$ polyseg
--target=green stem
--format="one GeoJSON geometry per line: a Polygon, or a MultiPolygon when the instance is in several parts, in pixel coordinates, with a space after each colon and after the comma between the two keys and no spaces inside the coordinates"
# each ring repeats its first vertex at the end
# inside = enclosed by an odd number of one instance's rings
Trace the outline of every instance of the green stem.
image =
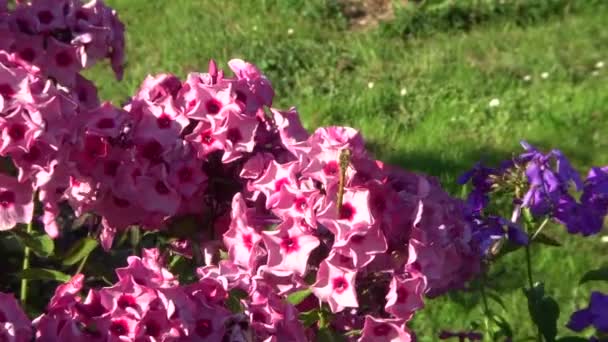
{"type": "Polygon", "coordinates": [[[526,255],[527,275],[528,279],[528,283],[530,290],[532,290],[534,286],[532,271],[531,254],[531,250],[529,245],[525,246],[526,255]]]}
{"type": "Polygon", "coordinates": [[[546,226],[549,221],[549,218],[545,218],[545,219],[541,224],[534,234],[532,236],[530,240],[534,240],[541,232],[545,226],[546,226]]]}
{"type": "MultiPolygon", "coordinates": [[[[20,296],[20,300],[23,307],[27,306],[26,305],[28,289],[28,280],[22,277],[21,281],[20,296]]],[[[24,248],[24,256],[22,265],[22,269],[25,270],[29,268],[30,264],[30,248],[26,245],[24,248]]],[[[26,228],[26,232],[28,235],[31,234],[33,227],[33,218],[28,224],[26,228]]]]}
{"type": "Polygon", "coordinates": [[[90,254],[90,252],[88,255],[87,253],[81,261],[74,275],[80,274],[82,271],[87,261],[90,254]]]}

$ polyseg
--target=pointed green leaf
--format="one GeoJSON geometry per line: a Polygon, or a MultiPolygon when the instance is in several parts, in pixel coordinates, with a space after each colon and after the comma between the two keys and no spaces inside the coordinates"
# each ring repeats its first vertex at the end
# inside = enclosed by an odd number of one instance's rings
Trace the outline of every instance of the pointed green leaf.
{"type": "Polygon", "coordinates": [[[241,299],[243,299],[247,297],[247,293],[244,291],[238,289],[234,289],[230,291],[228,298],[226,302],[226,306],[229,308],[232,313],[239,313],[243,312],[243,307],[241,304],[241,299]]]}
{"type": "Polygon", "coordinates": [[[65,255],[62,262],[64,266],[69,266],[73,265],[77,263],[90,254],[98,245],[98,241],[89,237],[85,237],[74,244],[68,251],[65,255]]]}
{"type": "Polygon", "coordinates": [[[608,265],[605,265],[597,269],[588,272],[581,278],[580,283],[581,284],[591,281],[608,281],[608,265]]]}
{"type": "Polygon", "coordinates": [[[539,243],[545,245],[559,247],[563,245],[558,241],[551,237],[543,233],[540,233],[534,238],[533,243],[539,243]]]}
{"type": "Polygon", "coordinates": [[[308,289],[301,290],[293,293],[287,296],[287,302],[288,302],[293,305],[297,305],[301,303],[303,301],[312,293],[312,289],[306,288],[308,289]]]}
{"type": "Polygon", "coordinates": [[[40,268],[30,268],[24,270],[19,273],[19,276],[24,279],[35,280],[53,280],[61,282],[65,282],[69,281],[71,277],[68,275],[59,271],[54,270],[50,269],[40,268]]]}
{"type": "Polygon", "coordinates": [[[22,243],[33,251],[37,255],[41,257],[48,257],[52,255],[54,251],[54,241],[47,235],[42,233],[36,232],[32,232],[28,233],[24,231],[18,230],[14,230],[17,237],[22,243]]]}
{"type": "Polygon", "coordinates": [[[557,329],[557,322],[560,312],[558,303],[552,298],[546,295],[545,293],[543,284],[537,284],[534,288],[525,290],[525,293],[528,299],[528,308],[533,321],[544,337],[547,342],[552,342],[556,341],[557,329]]]}
{"type": "Polygon", "coordinates": [[[314,309],[309,311],[300,313],[299,315],[299,319],[306,328],[309,328],[319,321],[319,311],[318,309],[314,309]]]}

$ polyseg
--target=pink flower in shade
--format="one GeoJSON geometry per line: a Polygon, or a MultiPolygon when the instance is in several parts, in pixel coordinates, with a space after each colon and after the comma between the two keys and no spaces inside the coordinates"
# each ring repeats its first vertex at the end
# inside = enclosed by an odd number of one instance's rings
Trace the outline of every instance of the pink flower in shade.
{"type": "Polygon", "coordinates": [[[71,89],[71,94],[73,98],[77,100],[80,106],[86,109],[92,109],[96,108],[100,106],[100,101],[98,97],[97,89],[93,82],[89,80],[78,74],[75,79],[75,83],[73,89],[71,89]]]}
{"type": "Polygon", "coordinates": [[[358,342],[408,342],[415,341],[415,339],[403,324],[403,320],[387,319],[375,318],[371,316],[367,315],[365,321],[362,335],[358,342]]]}
{"type": "Polygon", "coordinates": [[[267,153],[256,153],[247,160],[244,164],[239,175],[241,178],[254,180],[260,177],[266,169],[268,165],[274,158],[273,154],[267,153]]]}
{"type": "Polygon", "coordinates": [[[324,208],[317,215],[319,222],[327,227],[330,231],[336,235],[336,241],[344,241],[352,232],[360,230],[367,230],[374,222],[369,206],[369,190],[364,188],[345,188],[344,191],[342,207],[338,213],[336,200],[327,202],[324,208]]]}
{"type": "Polygon", "coordinates": [[[284,147],[291,151],[289,147],[308,140],[309,134],[303,126],[300,120],[299,115],[294,106],[287,111],[281,111],[271,108],[271,112],[273,116],[276,125],[279,131],[280,137],[284,147]]]}
{"type": "Polygon", "coordinates": [[[326,260],[324,260],[319,267],[315,284],[313,284],[312,291],[320,300],[328,303],[332,312],[340,312],[346,307],[358,307],[355,279],[357,272],[353,270],[339,267],[326,260]]]}
{"type": "Polygon", "coordinates": [[[356,268],[359,269],[364,267],[374,260],[375,255],[386,252],[388,247],[385,237],[381,229],[376,225],[375,225],[368,229],[364,229],[350,233],[346,239],[341,241],[336,241],[332,247],[339,253],[349,256],[353,259],[356,268]]]}
{"type": "Polygon", "coordinates": [[[177,190],[170,185],[167,178],[164,165],[158,165],[155,174],[146,175],[141,177],[138,182],[137,186],[141,195],[137,200],[138,205],[148,211],[159,213],[170,216],[176,213],[180,205],[181,197],[177,190]]]}
{"type": "Polygon", "coordinates": [[[274,95],[274,91],[270,82],[259,70],[256,66],[252,64],[239,59],[233,59],[228,62],[229,67],[235,74],[238,81],[235,90],[237,94],[237,100],[245,104],[249,112],[253,108],[258,108],[262,105],[271,106],[274,95]],[[246,96],[249,93],[254,96],[246,96]]]}
{"type": "Polygon", "coordinates": [[[409,277],[397,276],[393,276],[390,285],[389,291],[386,297],[387,302],[385,308],[386,311],[390,313],[395,317],[402,319],[409,320],[413,315],[415,311],[424,307],[423,296],[426,290],[426,280],[422,275],[413,274],[409,277]]]}
{"type": "Polygon", "coordinates": [[[236,105],[225,106],[221,114],[227,116],[224,124],[220,130],[224,132],[223,137],[225,148],[225,152],[222,158],[223,163],[227,163],[235,160],[242,156],[246,152],[252,152],[255,144],[254,137],[258,124],[257,118],[244,116],[238,114],[237,110],[239,110],[236,105]]]}
{"type": "Polygon", "coordinates": [[[33,191],[32,184],[28,182],[24,183],[19,183],[16,178],[0,174],[0,231],[12,229],[17,223],[28,223],[32,220],[33,210],[33,191]]]}
{"type": "Polygon", "coordinates": [[[87,120],[85,126],[85,130],[89,133],[100,136],[116,138],[120,135],[124,126],[127,122],[129,120],[127,112],[115,107],[110,102],[104,102],[102,105],[88,112],[86,116],[87,120]]]}
{"type": "Polygon", "coordinates": [[[33,334],[30,320],[23,311],[12,294],[0,293],[0,340],[10,342],[27,342],[31,341],[33,334]]]}
{"type": "Polygon", "coordinates": [[[246,204],[241,194],[237,192],[232,201],[232,219],[229,230],[223,236],[223,240],[228,250],[231,261],[236,264],[246,269],[252,269],[256,259],[261,252],[259,244],[262,238],[256,230],[248,225],[246,204]]]}
{"type": "Polygon", "coordinates": [[[187,158],[181,159],[171,165],[168,177],[168,182],[183,196],[190,198],[198,191],[201,189],[201,185],[207,180],[207,176],[202,171],[201,161],[191,157],[187,158]]]}
{"type": "Polygon", "coordinates": [[[80,59],[77,54],[76,48],[73,46],[59,41],[54,38],[49,38],[46,53],[46,58],[44,68],[46,73],[64,85],[69,86],[74,86],[76,75],[81,69],[80,59]]]}
{"type": "Polygon", "coordinates": [[[268,231],[263,232],[262,237],[268,253],[268,260],[266,264],[272,271],[294,273],[300,276],[305,275],[308,258],[311,252],[319,246],[319,240],[314,235],[307,233],[293,223],[293,219],[288,219],[283,224],[279,225],[275,231],[268,232],[268,231]]]}
{"type": "Polygon", "coordinates": [[[127,276],[120,279],[118,283],[111,287],[102,289],[99,292],[100,302],[102,306],[109,309],[113,315],[127,316],[139,319],[149,310],[152,303],[157,297],[156,293],[153,289],[137,284],[132,277],[127,276]]]}
{"type": "Polygon", "coordinates": [[[322,149],[327,149],[329,148],[339,150],[347,148],[351,150],[355,156],[357,156],[365,151],[364,141],[360,133],[355,128],[336,126],[332,126],[328,127],[323,127],[319,128],[310,136],[309,140],[312,145],[318,145],[322,149]]]}
{"type": "Polygon", "coordinates": [[[170,341],[177,341],[180,336],[180,332],[168,318],[166,310],[150,310],[140,319],[135,327],[135,341],[141,342],[170,341]]]}
{"type": "Polygon", "coordinates": [[[160,258],[160,252],[156,249],[144,249],[142,258],[135,256],[127,257],[128,267],[115,269],[120,281],[124,278],[132,277],[135,283],[144,286],[155,288],[164,288],[178,285],[177,279],[162,265],[162,261],[160,258]]]}

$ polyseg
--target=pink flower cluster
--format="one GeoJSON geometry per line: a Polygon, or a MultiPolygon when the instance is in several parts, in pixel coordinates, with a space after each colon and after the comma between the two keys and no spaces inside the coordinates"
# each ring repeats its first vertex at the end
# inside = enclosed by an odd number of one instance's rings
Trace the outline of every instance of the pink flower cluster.
{"type": "Polygon", "coordinates": [[[100,289],[90,289],[84,297],[80,295],[84,284],[84,276],[80,274],[74,277],[68,282],[58,287],[44,314],[33,321],[37,341],[136,341],[140,342],[165,341],[221,341],[223,336],[243,332],[229,325],[229,319],[237,320],[238,315],[234,315],[223,306],[227,298],[228,280],[214,272],[205,272],[198,283],[187,285],[179,285],[178,281],[164,266],[158,249],[143,250],[143,258],[134,256],[128,257],[128,267],[117,269],[118,282],[112,286],[100,289]]]}
{"type": "Polygon", "coordinates": [[[124,59],[124,26],[118,19],[115,11],[108,7],[101,0],[93,0],[83,5],[80,0],[45,0],[19,1],[11,11],[8,10],[7,1],[3,0],[0,4],[0,50],[16,54],[20,59],[37,67],[47,76],[52,78],[65,86],[72,87],[85,81],[78,73],[83,69],[91,67],[98,60],[109,58],[117,78],[122,78],[124,59]]]}
{"type": "Polygon", "coordinates": [[[30,321],[19,305],[19,304],[13,295],[0,292],[0,341],[13,342],[30,342],[33,336],[33,332],[30,321]]]}

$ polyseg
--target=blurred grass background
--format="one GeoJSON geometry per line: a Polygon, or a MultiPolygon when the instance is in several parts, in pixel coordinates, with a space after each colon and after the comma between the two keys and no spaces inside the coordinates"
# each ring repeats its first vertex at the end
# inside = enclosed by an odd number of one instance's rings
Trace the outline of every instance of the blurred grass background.
{"type": "MultiPolygon", "coordinates": [[[[125,81],[117,83],[103,65],[87,73],[100,87],[101,97],[120,104],[133,92],[148,73],[170,72],[182,77],[190,71],[205,71],[211,57],[224,67],[230,58],[242,58],[257,64],[275,85],[277,108],[297,107],[310,130],[322,125],[345,125],[359,128],[378,159],[439,177],[445,187],[455,194],[460,194],[454,179],[478,160],[496,162],[519,151],[518,142],[524,138],[544,149],[561,148],[584,174],[590,165],[608,165],[608,139],[608,64],[608,29],[608,2],[601,0],[427,0],[420,4],[386,0],[245,0],[220,2],[209,0],[108,0],[126,24],[128,41],[125,81]],[[489,107],[492,99],[499,99],[499,106],[489,107]]],[[[560,334],[568,333],[564,326],[571,312],[587,302],[591,289],[601,289],[597,283],[578,286],[578,279],[588,270],[607,262],[605,245],[598,237],[586,238],[567,236],[560,227],[551,227],[548,231],[564,244],[564,248],[547,248],[533,254],[536,276],[561,305],[560,334]]],[[[482,318],[477,292],[461,293],[430,301],[410,325],[418,332],[420,341],[436,341],[440,329],[466,329],[482,318]]],[[[513,253],[493,269],[490,283],[503,299],[507,311],[495,302],[491,307],[505,316],[514,329],[518,342],[533,334],[521,288],[525,285],[523,253],[513,253]]]]}

